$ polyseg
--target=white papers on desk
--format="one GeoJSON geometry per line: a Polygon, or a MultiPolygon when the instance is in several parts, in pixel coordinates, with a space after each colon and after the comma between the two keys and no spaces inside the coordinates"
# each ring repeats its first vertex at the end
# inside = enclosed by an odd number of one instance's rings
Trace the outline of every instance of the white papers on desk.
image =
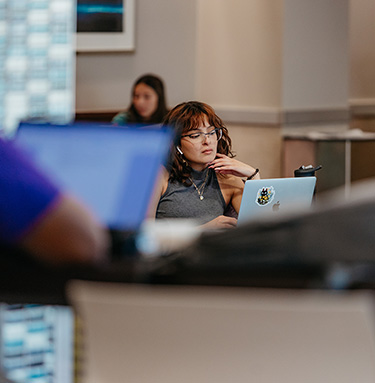
{"type": "Polygon", "coordinates": [[[137,239],[137,249],[146,257],[150,257],[175,251],[182,249],[194,242],[199,236],[202,230],[198,222],[192,219],[152,219],[144,221],[137,239]]]}

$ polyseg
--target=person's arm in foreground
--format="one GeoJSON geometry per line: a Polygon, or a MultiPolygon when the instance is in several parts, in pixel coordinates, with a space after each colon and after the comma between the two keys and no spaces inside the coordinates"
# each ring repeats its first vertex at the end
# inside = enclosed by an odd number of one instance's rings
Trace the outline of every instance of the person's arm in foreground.
{"type": "Polygon", "coordinates": [[[90,212],[77,201],[74,197],[66,195],[61,195],[58,201],[48,211],[24,236],[20,238],[19,246],[35,256],[41,260],[51,262],[57,264],[66,263],[97,262],[104,261],[108,252],[109,240],[106,230],[99,225],[90,212]]]}
{"type": "Polygon", "coordinates": [[[38,259],[54,263],[89,262],[94,262],[105,258],[109,241],[107,232],[92,215],[86,207],[73,197],[63,192],[38,169],[23,152],[10,143],[0,139],[0,243],[25,250],[38,259]]]}

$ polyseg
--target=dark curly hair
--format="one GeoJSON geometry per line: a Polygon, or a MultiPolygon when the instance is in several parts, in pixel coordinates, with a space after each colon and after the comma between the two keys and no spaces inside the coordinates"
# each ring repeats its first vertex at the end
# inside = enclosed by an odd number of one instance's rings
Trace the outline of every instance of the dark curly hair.
{"type": "Polygon", "coordinates": [[[144,122],[142,116],[140,116],[133,104],[133,99],[135,91],[136,86],[142,83],[152,88],[156,93],[158,97],[158,105],[156,110],[147,122],[151,124],[157,124],[162,122],[168,112],[166,104],[166,96],[163,82],[161,78],[155,75],[151,74],[147,74],[138,78],[135,82],[132,88],[132,100],[130,105],[128,109],[128,123],[140,123],[144,122]]]}
{"type": "Polygon", "coordinates": [[[213,127],[222,129],[222,136],[217,145],[217,153],[224,154],[230,157],[234,157],[232,150],[232,143],[228,133],[228,131],[223,122],[216,114],[212,107],[202,102],[194,101],[189,101],[177,105],[168,113],[163,122],[164,125],[169,126],[175,129],[177,137],[174,152],[171,157],[169,169],[170,176],[169,178],[171,181],[176,180],[188,186],[191,184],[190,177],[192,169],[183,156],[177,151],[176,146],[180,146],[181,135],[198,128],[207,121],[213,127]]]}

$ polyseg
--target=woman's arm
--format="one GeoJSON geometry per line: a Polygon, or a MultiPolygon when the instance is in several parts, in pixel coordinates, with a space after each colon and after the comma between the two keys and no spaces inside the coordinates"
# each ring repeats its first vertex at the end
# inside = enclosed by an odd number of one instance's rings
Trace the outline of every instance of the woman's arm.
{"type": "Polygon", "coordinates": [[[159,172],[158,181],[155,187],[150,203],[147,214],[147,218],[155,218],[156,216],[156,212],[159,201],[161,197],[165,192],[168,186],[169,173],[168,172],[164,166],[162,166],[159,172]]]}
{"type": "Polygon", "coordinates": [[[237,219],[236,218],[220,215],[214,219],[200,226],[201,228],[206,229],[216,229],[231,228],[236,227],[237,223],[237,219]]]}
{"type": "Polygon", "coordinates": [[[231,204],[238,214],[240,208],[242,197],[244,187],[244,183],[242,178],[237,177],[230,175],[223,176],[219,175],[217,177],[222,194],[227,205],[231,204]]]}
{"type": "Polygon", "coordinates": [[[251,166],[222,154],[217,154],[216,159],[211,163],[210,168],[214,169],[216,173],[223,175],[230,175],[227,177],[218,177],[219,184],[223,195],[227,204],[231,203],[238,214],[240,208],[244,186],[243,178],[260,179],[260,175],[258,170],[251,166]]]}
{"type": "Polygon", "coordinates": [[[218,153],[214,161],[212,161],[209,167],[213,169],[220,174],[228,174],[233,175],[237,177],[254,177],[251,179],[260,179],[259,170],[257,173],[255,168],[249,165],[235,159],[227,156],[223,154],[218,153]]]}

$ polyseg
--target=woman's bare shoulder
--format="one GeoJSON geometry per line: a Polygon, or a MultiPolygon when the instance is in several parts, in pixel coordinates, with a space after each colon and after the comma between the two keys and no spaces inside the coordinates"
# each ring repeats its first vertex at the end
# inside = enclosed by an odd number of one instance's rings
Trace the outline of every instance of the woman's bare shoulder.
{"type": "Polygon", "coordinates": [[[159,176],[164,180],[168,180],[169,179],[169,175],[170,175],[168,171],[165,166],[161,166],[160,172],[159,176]]]}
{"type": "Polygon", "coordinates": [[[169,173],[166,168],[163,166],[159,169],[158,180],[158,181],[155,187],[155,191],[151,199],[150,205],[148,209],[147,217],[150,218],[155,218],[157,206],[161,197],[165,192],[167,190],[169,177],[169,173]]]}
{"type": "Polygon", "coordinates": [[[159,172],[158,179],[158,185],[160,197],[166,191],[168,184],[170,174],[169,173],[167,169],[163,166],[162,166],[159,172]]]}

